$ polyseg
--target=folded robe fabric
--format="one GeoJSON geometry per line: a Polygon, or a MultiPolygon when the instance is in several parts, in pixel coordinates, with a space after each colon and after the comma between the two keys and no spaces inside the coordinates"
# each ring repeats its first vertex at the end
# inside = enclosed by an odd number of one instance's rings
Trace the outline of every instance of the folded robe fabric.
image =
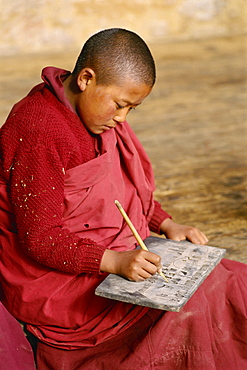
{"type": "Polygon", "coordinates": [[[33,370],[36,368],[34,364],[34,356],[30,345],[24,334],[20,325],[16,320],[6,309],[0,301],[0,370],[33,370]]]}
{"type": "Polygon", "coordinates": [[[214,370],[242,370],[247,368],[247,270],[246,265],[231,260],[223,259],[221,263],[215,268],[180,312],[166,312],[159,310],[149,309],[143,317],[125,331],[111,339],[93,347],[84,348],[81,350],[65,351],[40,344],[38,354],[38,362],[42,363],[42,370],[49,370],[63,368],[77,370],[103,370],[107,369],[120,370],[214,370]],[[44,358],[47,365],[44,367],[44,358]]]}
{"type": "MultiPolygon", "coordinates": [[[[148,369],[198,369],[206,370],[245,369],[247,361],[247,265],[224,259],[213,271],[180,312],[167,312],[135,306],[95,297],[91,288],[88,292],[79,289],[77,283],[90,283],[90,277],[65,274],[58,274],[31,261],[18,250],[18,244],[11,220],[11,212],[3,182],[1,188],[1,241],[3,249],[8,250],[1,262],[1,269],[5,276],[11,278],[4,268],[12,264],[11,274],[18,278],[9,282],[16,286],[10,286],[5,282],[5,289],[10,292],[14,289],[15,298],[13,308],[16,314],[21,312],[27,322],[32,320],[29,329],[45,343],[55,347],[39,344],[38,361],[44,353],[49,370],[58,368],[98,370],[113,368],[119,370],[148,369]],[[40,291],[35,290],[36,285],[44,283],[49,272],[49,285],[45,284],[40,291]],[[74,325],[74,320],[88,320],[82,327],[74,325]],[[57,326],[64,319],[67,327],[57,326]],[[17,251],[11,250],[10,245],[17,245],[17,251]],[[60,300],[56,306],[57,294],[60,300]],[[37,268],[40,274],[37,278],[37,268]],[[45,321],[50,319],[50,325],[45,321]],[[92,319],[88,321],[89,314],[92,319]]],[[[65,223],[68,227],[78,208],[77,198],[69,199],[75,190],[73,182],[77,177],[76,172],[68,174],[65,195],[65,223]],[[77,207],[71,207],[70,200],[77,207]]],[[[104,240],[106,234],[99,234],[100,239],[104,240]]],[[[99,282],[105,275],[94,278],[99,282]]],[[[142,238],[147,232],[143,229],[142,238]]],[[[94,224],[88,221],[89,226],[94,224]]]]}
{"type": "MultiPolygon", "coordinates": [[[[95,296],[94,292],[99,283],[105,278],[106,274],[84,274],[76,275],[57,271],[46,267],[34,261],[23,252],[18,244],[18,236],[15,232],[14,219],[8,197],[7,187],[2,176],[0,183],[0,226],[1,230],[0,239],[2,245],[0,266],[1,270],[1,285],[4,292],[3,302],[15,317],[28,324],[28,329],[37,337],[47,343],[57,347],[74,349],[94,345],[110,338],[132,325],[146,312],[147,308],[129,305],[95,296]]],[[[151,166],[146,154],[129,126],[125,123],[119,125],[117,129],[106,133],[102,141],[102,154],[98,157],[68,171],[65,176],[64,227],[84,238],[91,238],[107,248],[118,250],[135,249],[136,241],[115,205],[114,200],[118,198],[129,214],[143,239],[149,235],[148,223],[154,209],[153,194],[154,186],[151,166]]]]}

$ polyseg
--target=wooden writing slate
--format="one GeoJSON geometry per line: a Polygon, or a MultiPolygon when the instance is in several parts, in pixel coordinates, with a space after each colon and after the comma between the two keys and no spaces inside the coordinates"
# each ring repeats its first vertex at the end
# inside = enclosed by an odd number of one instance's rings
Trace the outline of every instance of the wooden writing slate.
{"type": "Polygon", "coordinates": [[[178,242],[157,237],[150,236],[144,241],[149,250],[161,256],[162,260],[162,271],[169,281],[168,284],[158,273],[142,282],[132,282],[118,275],[110,274],[97,288],[95,292],[96,295],[129,303],[170,311],[178,312],[185,304],[205,279],[209,275],[225,254],[226,250],[220,248],[193,244],[187,241],[182,241],[178,242]]]}

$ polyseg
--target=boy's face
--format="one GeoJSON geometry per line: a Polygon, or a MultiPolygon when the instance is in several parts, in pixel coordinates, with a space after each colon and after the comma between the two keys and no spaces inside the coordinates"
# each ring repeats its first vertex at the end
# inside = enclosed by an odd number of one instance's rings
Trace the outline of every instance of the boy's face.
{"type": "Polygon", "coordinates": [[[113,128],[120,122],[124,122],[129,111],[141,104],[144,99],[148,96],[152,89],[151,87],[144,84],[135,82],[126,78],[125,82],[124,82],[119,85],[97,85],[95,77],[84,83],[84,88],[80,93],[77,99],[75,106],[77,113],[88,130],[94,134],[100,134],[113,128]]]}

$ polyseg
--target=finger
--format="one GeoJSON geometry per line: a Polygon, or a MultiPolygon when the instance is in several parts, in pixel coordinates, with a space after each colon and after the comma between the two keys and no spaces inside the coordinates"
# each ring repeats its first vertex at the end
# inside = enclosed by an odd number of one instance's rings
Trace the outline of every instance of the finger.
{"type": "Polygon", "coordinates": [[[149,273],[145,270],[141,269],[139,271],[134,274],[130,274],[132,275],[127,278],[132,281],[136,281],[138,282],[143,281],[151,277],[153,275],[149,273]]]}
{"type": "Polygon", "coordinates": [[[206,235],[201,232],[201,236],[202,244],[206,244],[208,241],[208,237],[207,239],[206,235]]]}
{"type": "Polygon", "coordinates": [[[152,274],[151,274],[144,270],[142,270],[142,271],[139,275],[139,277],[143,280],[145,280],[152,277],[154,275],[152,274]]]}
{"type": "Polygon", "coordinates": [[[208,241],[207,237],[198,229],[194,229],[188,233],[187,239],[191,241],[192,243],[197,244],[206,244],[208,241]]]}
{"type": "Polygon", "coordinates": [[[157,266],[147,261],[143,261],[142,265],[141,266],[140,265],[138,270],[136,270],[135,278],[132,280],[138,281],[142,281],[151,277],[157,273],[157,272],[162,271],[162,266],[163,265],[159,264],[157,266]]]}
{"type": "Polygon", "coordinates": [[[142,267],[142,271],[143,271],[141,275],[145,277],[146,277],[148,273],[149,276],[147,277],[149,277],[155,274],[155,272],[156,274],[159,268],[160,268],[160,264],[156,265],[154,265],[154,264],[147,261],[144,261],[141,267],[142,267]]]}
{"type": "Polygon", "coordinates": [[[199,236],[198,234],[199,243],[201,244],[205,244],[209,241],[208,240],[205,234],[203,234],[199,229],[199,236]]]}
{"type": "Polygon", "coordinates": [[[152,252],[148,251],[149,252],[146,252],[144,256],[145,260],[154,265],[157,267],[160,265],[161,261],[161,257],[158,255],[152,252]]]}

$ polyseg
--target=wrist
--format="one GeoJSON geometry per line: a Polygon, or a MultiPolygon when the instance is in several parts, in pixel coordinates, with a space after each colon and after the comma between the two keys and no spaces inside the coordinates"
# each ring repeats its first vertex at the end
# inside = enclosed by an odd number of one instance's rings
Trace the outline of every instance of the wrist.
{"type": "Polygon", "coordinates": [[[166,234],[168,230],[169,230],[172,225],[174,225],[174,221],[170,218],[165,219],[162,223],[161,222],[160,229],[161,233],[166,234]]]}
{"type": "Polygon", "coordinates": [[[117,270],[116,265],[117,267],[117,262],[119,255],[118,257],[119,252],[107,249],[106,249],[102,257],[100,265],[100,271],[103,272],[111,273],[115,274],[117,270]]]}

